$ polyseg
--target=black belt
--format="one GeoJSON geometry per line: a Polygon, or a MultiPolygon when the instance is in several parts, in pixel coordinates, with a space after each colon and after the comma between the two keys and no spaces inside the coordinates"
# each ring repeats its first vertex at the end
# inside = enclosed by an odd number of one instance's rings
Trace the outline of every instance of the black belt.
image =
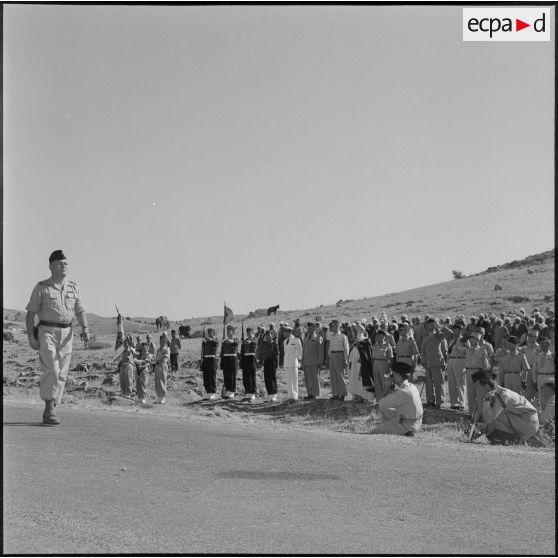
{"type": "Polygon", "coordinates": [[[39,321],[39,325],[50,327],[64,328],[68,328],[72,326],[72,322],[68,323],[59,323],[44,321],[39,321]]]}
{"type": "Polygon", "coordinates": [[[344,353],[344,351],[330,351],[330,354],[344,353]]]}

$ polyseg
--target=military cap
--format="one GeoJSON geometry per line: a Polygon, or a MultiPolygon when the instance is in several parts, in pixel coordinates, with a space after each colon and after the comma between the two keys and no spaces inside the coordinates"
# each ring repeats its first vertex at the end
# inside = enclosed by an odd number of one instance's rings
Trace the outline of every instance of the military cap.
{"type": "Polygon", "coordinates": [[[291,331],[292,333],[293,329],[292,327],[288,325],[284,325],[283,328],[284,331],[291,331]]]}
{"type": "Polygon", "coordinates": [[[469,338],[475,338],[479,340],[481,339],[481,333],[474,331],[476,332],[472,332],[469,336],[469,338]]]}
{"type": "Polygon", "coordinates": [[[215,329],[213,328],[208,328],[207,331],[208,335],[210,333],[215,333],[215,329]]]}
{"type": "Polygon", "coordinates": [[[236,327],[232,325],[227,325],[226,328],[229,331],[234,331],[232,332],[236,331],[236,327]]]}
{"type": "Polygon", "coordinates": [[[399,362],[397,360],[391,367],[392,371],[400,374],[403,375],[411,374],[413,371],[413,367],[407,363],[403,362],[399,362]]]}
{"type": "Polygon", "coordinates": [[[459,330],[463,329],[463,326],[461,322],[455,322],[452,327],[452,329],[459,329],[459,330]]]}
{"type": "Polygon", "coordinates": [[[376,333],[376,335],[385,335],[387,334],[385,330],[381,329],[379,329],[376,333]]]}
{"type": "Polygon", "coordinates": [[[330,325],[339,325],[339,320],[337,319],[333,319],[332,321],[331,319],[330,325]]]}
{"type": "Polygon", "coordinates": [[[494,372],[490,370],[479,370],[471,375],[471,378],[473,382],[482,380],[483,379],[489,379],[493,380],[497,377],[497,373],[494,372]]]}
{"type": "Polygon", "coordinates": [[[62,250],[54,250],[49,257],[49,264],[50,264],[55,261],[67,259],[62,250]]]}
{"type": "Polygon", "coordinates": [[[506,339],[509,343],[516,344],[519,342],[518,338],[515,336],[508,336],[506,339]]]}
{"type": "Polygon", "coordinates": [[[246,328],[246,332],[251,332],[253,331],[253,327],[249,326],[246,328]]]}
{"type": "Polygon", "coordinates": [[[315,323],[313,322],[307,322],[307,327],[311,327],[315,325],[315,323]]]}

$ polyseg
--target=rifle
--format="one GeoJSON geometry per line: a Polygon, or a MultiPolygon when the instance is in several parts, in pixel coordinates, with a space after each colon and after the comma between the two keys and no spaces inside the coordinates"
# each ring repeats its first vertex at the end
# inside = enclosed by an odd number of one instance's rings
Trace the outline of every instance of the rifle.
{"type": "Polygon", "coordinates": [[[478,422],[479,416],[480,414],[478,409],[475,409],[475,410],[472,417],[472,423],[471,423],[469,432],[467,434],[467,442],[471,442],[475,431],[476,423],[478,422]]]}

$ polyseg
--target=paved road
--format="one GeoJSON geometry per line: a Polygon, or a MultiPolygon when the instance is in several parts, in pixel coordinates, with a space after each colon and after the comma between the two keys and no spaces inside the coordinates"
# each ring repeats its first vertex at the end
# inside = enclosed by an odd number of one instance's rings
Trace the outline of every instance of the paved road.
{"type": "Polygon", "coordinates": [[[310,431],[278,425],[203,422],[180,418],[93,410],[61,409],[62,426],[54,428],[39,425],[40,407],[21,404],[4,404],[4,553],[403,553],[554,554],[554,455],[471,445],[460,446],[415,439],[310,431]]]}

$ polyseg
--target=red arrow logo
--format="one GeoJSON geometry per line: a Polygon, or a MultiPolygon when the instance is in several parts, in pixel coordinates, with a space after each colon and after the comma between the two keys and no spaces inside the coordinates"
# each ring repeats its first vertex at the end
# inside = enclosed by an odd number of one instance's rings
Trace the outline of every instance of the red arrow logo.
{"type": "Polygon", "coordinates": [[[519,31],[528,27],[531,25],[521,20],[516,18],[516,31],[519,31]]]}

